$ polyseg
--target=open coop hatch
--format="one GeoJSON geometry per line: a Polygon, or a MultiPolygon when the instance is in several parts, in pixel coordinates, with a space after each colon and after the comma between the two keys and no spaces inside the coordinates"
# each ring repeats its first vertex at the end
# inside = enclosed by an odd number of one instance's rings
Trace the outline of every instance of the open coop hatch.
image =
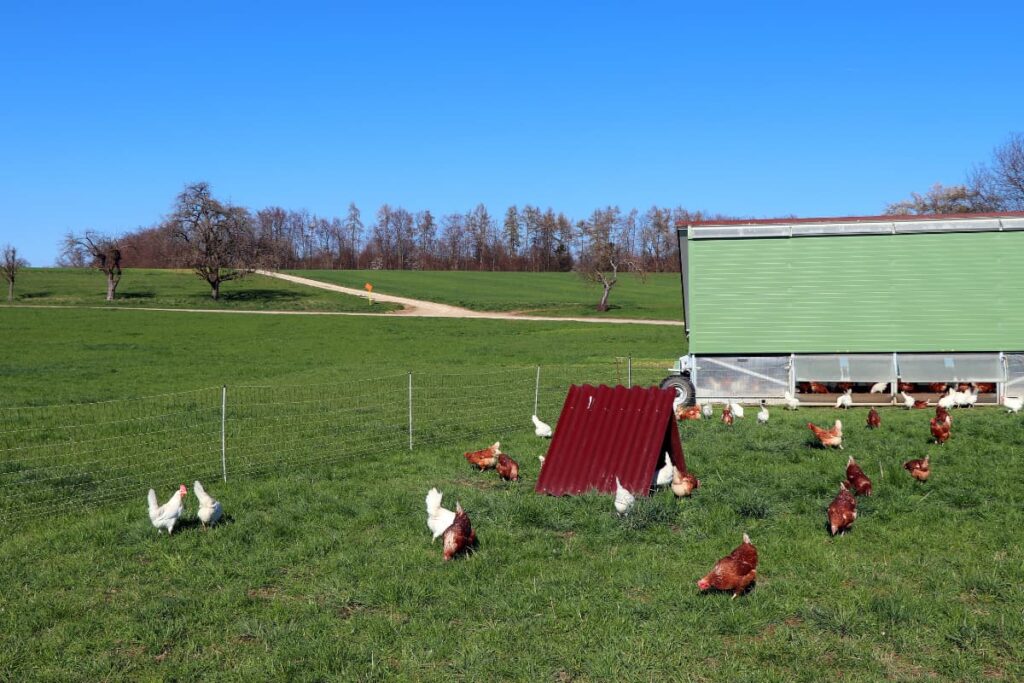
{"type": "Polygon", "coordinates": [[[576,495],[595,489],[602,492],[615,492],[617,476],[625,488],[638,496],[650,493],[657,469],[664,465],[664,454],[668,453],[674,465],[685,473],[686,464],[673,410],[674,391],[655,387],[642,387],[571,385],[534,490],[554,495],[576,495]]]}

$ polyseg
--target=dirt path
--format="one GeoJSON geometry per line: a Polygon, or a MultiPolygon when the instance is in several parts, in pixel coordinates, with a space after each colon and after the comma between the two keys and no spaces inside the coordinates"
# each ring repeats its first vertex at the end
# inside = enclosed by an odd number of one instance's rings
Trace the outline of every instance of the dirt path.
{"type": "MultiPolygon", "coordinates": [[[[390,295],[375,293],[372,298],[376,301],[394,303],[404,306],[402,310],[390,313],[358,313],[354,315],[367,315],[456,318],[497,319],[515,320],[625,324],[636,324],[670,326],[682,326],[683,322],[662,320],[586,317],[564,317],[525,315],[507,312],[492,312],[478,311],[450,305],[390,295]]],[[[333,291],[363,298],[367,297],[367,291],[301,277],[272,271],[256,270],[258,274],[312,287],[333,291]]]]}

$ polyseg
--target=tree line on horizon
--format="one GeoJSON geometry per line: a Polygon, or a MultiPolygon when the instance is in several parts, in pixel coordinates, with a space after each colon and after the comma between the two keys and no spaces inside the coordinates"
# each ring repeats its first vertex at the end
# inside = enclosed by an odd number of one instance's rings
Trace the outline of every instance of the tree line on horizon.
{"type": "MultiPolygon", "coordinates": [[[[606,309],[608,296],[620,272],[670,272],[679,270],[677,226],[699,221],[729,219],[727,215],[656,206],[643,211],[610,206],[596,209],[586,218],[573,220],[561,212],[528,204],[508,207],[501,218],[494,217],[483,203],[469,211],[436,217],[429,209],[413,212],[403,207],[383,204],[367,224],[355,203],[350,203],[345,216],[320,216],[307,211],[270,207],[254,210],[217,201],[206,182],[188,184],[174,202],[171,213],[156,224],[120,235],[104,235],[91,230],[67,233],[57,265],[96,268],[107,276],[107,300],[113,298],[124,267],[188,268],[207,281],[216,300],[222,282],[241,277],[255,269],[363,269],[576,272],[604,287],[598,309],[606,309]]],[[[991,161],[969,170],[964,183],[946,186],[937,183],[927,192],[885,206],[886,215],[912,215],[1024,211],[1024,133],[1011,133],[1007,141],[994,149],[991,161]]],[[[12,300],[16,271],[28,265],[11,245],[5,245],[0,270],[9,284],[8,301],[12,300]]]]}
{"type": "MultiPolygon", "coordinates": [[[[240,232],[245,233],[258,266],[270,269],[352,269],[568,272],[577,268],[597,248],[612,243],[623,262],[645,272],[679,271],[676,225],[709,218],[723,218],[679,207],[651,207],[644,212],[612,206],[596,209],[584,220],[575,220],[553,209],[529,205],[508,207],[499,219],[482,203],[467,212],[435,216],[431,210],[411,211],[403,207],[384,203],[367,222],[356,203],[350,203],[345,216],[321,216],[303,209],[291,210],[276,206],[255,210],[233,207],[239,214],[240,232]]],[[[116,237],[121,254],[121,267],[167,268],[188,266],[186,243],[175,231],[177,208],[170,217],[153,226],[139,229],[116,237]]],[[[70,244],[66,237],[58,264],[73,267],[88,266],[94,251],[89,245],[70,244]]],[[[87,233],[71,235],[76,243],[87,233]]]]}

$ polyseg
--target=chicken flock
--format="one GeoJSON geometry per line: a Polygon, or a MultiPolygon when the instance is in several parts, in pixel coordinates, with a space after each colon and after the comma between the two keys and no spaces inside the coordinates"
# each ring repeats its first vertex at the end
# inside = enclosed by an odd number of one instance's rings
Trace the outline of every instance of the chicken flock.
{"type": "MultiPolygon", "coordinates": [[[[457,501],[454,512],[442,506],[443,492],[431,487],[426,496],[427,527],[434,541],[442,537],[442,558],[448,561],[473,549],[478,542],[468,514],[457,501]]],[[[730,554],[717,561],[710,572],[696,582],[698,589],[731,592],[734,598],[746,592],[757,580],[758,551],[745,532],[741,543],[730,554]]],[[[828,506],[826,528],[832,536],[843,535],[851,529],[857,517],[857,498],[872,495],[872,482],[851,455],[836,494],[828,506]]],[[[934,443],[941,446],[951,438],[953,421],[950,408],[972,408],[977,402],[979,385],[942,386],[943,394],[935,407],[935,416],[928,421],[934,443]]],[[[519,463],[501,450],[499,441],[485,448],[464,453],[465,460],[480,472],[493,469],[503,481],[516,482],[520,480],[519,463]]],[[[154,489],[148,490],[148,511],[151,524],[160,532],[172,533],[184,513],[187,488],[184,484],[161,506],[154,489]]],[[[701,484],[695,475],[675,467],[669,453],[665,453],[663,463],[655,472],[652,487],[668,487],[677,498],[689,497],[701,484]]],[[[200,481],[196,480],[192,488],[198,502],[196,518],[204,528],[215,524],[223,518],[222,504],[206,492],[200,481]]],[[[843,448],[843,424],[838,418],[831,427],[821,427],[809,422],[807,426],[822,448],[843,448]]],[[[715,410],[710,402],[687,407],[679,400],[672,406],[678,422],[713,418],[715,410]]],[[[618,515],[628,515],[637,498],[615,477],[616,488],[613,504],[618,515]]],[[[916,481],[926,482],[930,475],[930,456],[904,462],[903,467],[916,481]]],[[[744,416],[743,407],[734,401],[722,404],[721,422],[729,427],[744,416]]],[[[906,393],[907,387],[901,386],[898,400],[894,397],[893,402],[907,409],[927,409],[931,404],[906,393]]],[[[1000,404],[1011,414],[1024,409],[1024,397],[1004,397],[1000,404]]],[[[554,430],[533,414],[532,420],[536,437],[551,438],[554,430]]],[[[873,430],[881,427],[881,415],[872,406],[867,414],[866,427],[873,430]]],[[[767,402],[762,399],[756,416],[757,424],[766,425],[770,418],[767,402]]],[[[781,405],[788,410],[798,410],[801,401],[787,391],[781,405]]],[[[851,393],[848,389],[836,401],[835,408],[850,409],[853,403],[851,393]]],[[[884,391],[888,387],[879,383],[870,389],[884,391]]],[[[806,393],[816,393],[813,384],[806,393]]],[[[542,468],[544,456],[537,456],[542,468]]]]}

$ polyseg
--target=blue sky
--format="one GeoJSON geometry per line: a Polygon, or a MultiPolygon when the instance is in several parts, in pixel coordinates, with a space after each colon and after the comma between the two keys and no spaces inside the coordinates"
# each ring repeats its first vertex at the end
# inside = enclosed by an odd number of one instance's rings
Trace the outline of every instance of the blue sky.
{"type": "Polygon", "coordinates": [[[253,208],[275,205],[340,217],[354,200],[368,220],[382,202],[444,215],[485,203],[496,216],[510,204],[551,206],[579,219],[598,206],[674,205],[744,216],[870,214],[935,182],[957,183],[1013,131],[1024,131],[1024,49],[1020,42],[1024,3],[719,3],[556,3],[190,3],[40,3],[4,3],[0,12],[0,243],[11,242],[34,265],[52,264],[63,233],[89,228],[115,234],[159,221],[187,181],[208,180],[217,196],[253,208]]]}

